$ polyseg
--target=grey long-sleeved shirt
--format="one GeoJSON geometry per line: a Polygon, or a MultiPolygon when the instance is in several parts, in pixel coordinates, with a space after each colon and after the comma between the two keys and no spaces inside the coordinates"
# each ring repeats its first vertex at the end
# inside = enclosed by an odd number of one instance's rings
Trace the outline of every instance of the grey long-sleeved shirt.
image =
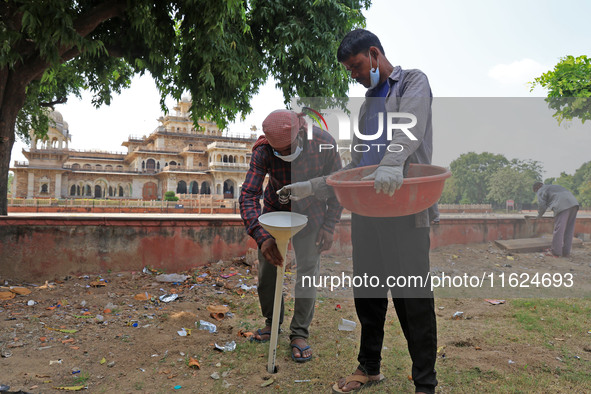
{"type": "MultiPolygon", "coordinates": [[[[408,130],[417,138],[411,141],[403,131],[396,129],[393,134],[391,145],[403,148],[401,152],[398,148],[386,152],[379,165],[398,166],[407,163],[431,164],[432,152],[432,112],[431,108],[432,100],[432,92],[427,77],[422,71],[415,69],[404,70],[399,66],[395,66],[387,81],[390,87],[386,97],[385,108],[387,112],[396,112],[409,113],[415,115],[417,119],[417,124],[408,130]]],[[[429,227],[429,216],[426,210],[415,215],[415,227],[429,227]]],[[[363,153],[354,149],[351,153],[352,161],[344,169],[355,168],[360,163],[363,153]]],[[[366,106],[364,102],[359,115],[359,129],[363,128],[365,120],[366,106]]],[[[354,136],[352,145],[356,145],[362,142],[358,137],[354,136]]],[[[407,119],[396,123],[409,123],[407,119]]],[[[366,96],[370,95],[369,91],[366,96]]]]}
{"type": "Polygon", "coordinates": [[[572,193],[565,188],[559,185],[544,185],[537,191],[538,207],[538,216],[540,217],[545,213],[547,209],[551,209],[554,213],[555,217],[558,213],[575,206],[579,206],[578,202],[572,193]]]}

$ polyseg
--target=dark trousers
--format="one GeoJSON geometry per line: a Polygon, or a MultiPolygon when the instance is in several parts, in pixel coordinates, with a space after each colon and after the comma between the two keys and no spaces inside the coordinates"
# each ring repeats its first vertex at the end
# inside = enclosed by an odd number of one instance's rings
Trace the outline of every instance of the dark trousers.
{"type": "Polygon", "coordinates": [[[354,287],[356,311],[361,324],[361,340],[358,358],[360,369],[370,375],[380,374],[381,350],[383,345],[384,327],[388,305],[388,289],[392,292],[395,309],[404,334],[412,361],[412,377],[417,391],[433,393],[437,384],[435,368],[437,345],[437,337],[433,295],[429,288],[418,290],[412,285],[402,289],[384,287],[388,276],[409,278],[414,276],[426,278],[429,271],[429,228],[414,228],[414,216],[394,218],[371,218],[352,214],[353,269],[356,276],[378,276],[381,285],[373,288],[354,287]]]}
{"type": "Polygon", "coordinates": [[[554,219],[554,225],[552,245],[552,251],[555,256],[566,256],[570,255],[574,233],[576,217],[579,209],[578,205],[557,213],[554,219]]]}

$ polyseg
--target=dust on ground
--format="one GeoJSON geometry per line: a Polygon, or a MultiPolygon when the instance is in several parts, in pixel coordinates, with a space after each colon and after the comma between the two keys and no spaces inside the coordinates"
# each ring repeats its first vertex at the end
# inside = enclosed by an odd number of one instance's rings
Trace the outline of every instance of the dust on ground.
{"type": "MultiPolygon", "coordinates": [[[[339,331],[337,327],[341,318],[356,320],[353,301],[341,294],[320,290],[310,342],[315,352],[314,361],[297,365],[290,359],[287,323],[281,333],[277,361],[279,373],[272,375],[266,372],[268,346],[249,342],[248,335],[263,326],[256,290],[256,262],[252,255],[196,268],[174,282],[159,282],[160,273],[145,267],[144,272],[114,272],[54,278],[44,283],[12,283],[9,278],[1,278],[3,285],[0,294],[11,299],[0,299],[0,385],[9,385],[12,391],[43,393],[66,389],[99,392],[209,392],[215,390],[228,390],[232,392],[259,392],[265,386],[279,390],[328,391],[335,379],[354,371],[354,357],[359,335],[359,327],[352,333],[339,331]],[[228,312],[215,319],[208,307],[228,306],[228,312]],[[215,334],[201,328],[200,321],[216,324],[215,334]],[[167,295],[169,303],[159,299],[167,295]]],[[[502,321],[514,317],[505,304],[495,304],[503,293],[476,293],[470,299],[452,292],[436,299],[439,333],[438,363],[452,363],[460,369],[478,365],[479,369],[511,370],[511,360],[527,360],[528,365],[556,368],[563,362],[552,348],[511,341],[511,333],[492,330],[489,321],[497,320],[502,331],[502,321]],[[470,322],[469,328],[461,328],[453,317],[456,312],[463,312],[456,318],[470,322]],[[491,335],[499,338],[491,342],[491,335]]],[[[509,275],[561,272],[572,274],[577,284],[591,283],[591,245],[574,249],[571,258],[554,258],[538,253],[508,254],[491,243],[442,247],[431,252],[431,275],[480,275],[484,272],[493,272],[496,278],[504,272],[508,281],[509,275]]],[[[321,262],[321,274],[351,273],[351,259],[345,256],[324,255],[321,262]]],[[[557,342],[570,342],[581,360],[589,364],[591,357],[588,337],[566,332],[557,342]]],[[[286,322],[293,309],[293,300],[288,295],[286,301],[286,322]]],[[[286,278],[288,287],[293,285],[294,275],[288,267],[286,278]]],[[[411,390],[413,386],[403,382],[397,390],[411,390]]],[[[387,319],[396,321],[394,310],[390,308],[387,319]]],[[[445,376],[439,386],[446,388],[445,376]]]]}

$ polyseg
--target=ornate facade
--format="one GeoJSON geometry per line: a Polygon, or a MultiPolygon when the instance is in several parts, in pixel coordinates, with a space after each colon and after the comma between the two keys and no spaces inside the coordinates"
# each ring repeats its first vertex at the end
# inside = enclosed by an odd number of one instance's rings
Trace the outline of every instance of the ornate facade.
{"type": "Polygon", "coordinates": [[[199,121],[200,131],[194,127],[189,111],[191,104],[189,99],[183,98],[174,109],[175,113],[158,118],[160,125],[148,136],[139,137],[131,136],[121,144],[127,148],[127,153],[116,153],[88,150],[74,150],[67,148],[71,138],[68,125],[58,111],[50,114],[53,121],[47,134],[41,141],[31,135],[31,149],[22,151],[29,162],[16,162],[10,170],[14,172],[13,198],[81,198],[138,199],[151,200],[162,199],[166,191],[189,195],[184,197],[194,197],[200,194],[215,194],[229,198],[237,198],[250,162],[251,150],[257,136],[252,133],[247,136],[233,136],[223,134],[214,123],[199,121]]]}

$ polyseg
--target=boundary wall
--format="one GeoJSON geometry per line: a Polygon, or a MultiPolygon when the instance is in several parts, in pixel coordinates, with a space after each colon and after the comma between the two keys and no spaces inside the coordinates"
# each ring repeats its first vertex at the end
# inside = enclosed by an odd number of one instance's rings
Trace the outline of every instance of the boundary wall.
{"type": "MultiPolygon", "coordinates": [[[[164,270],[169,273],[183,271],[212,262],[245,255],[249,248],[256,248],[256,243],[246,234],[243,223],[238,215],[177,215],[81,214],[14,214],[0,218],[0,280],[6,279],[38,282],[83,273],[99,273],[109,271],[136,271],[148,266],[164,270]]],[[[440,224],[431,227],[431,249],[453,244],[481,243],[502,239],[528,238],[552,233],[554,219],[550,217],[534,220],[525,218],[521,215],[490,216],[486,215],[442,215],[440,224]]],[[[329,253],[338,255],[351,253],[350,234],[350,216],[344,216],[336,228],[333,248],[329,253]]],[[[591,235],[591,215],[577,218],[575,235],[589,242],[591,235]]]]}

